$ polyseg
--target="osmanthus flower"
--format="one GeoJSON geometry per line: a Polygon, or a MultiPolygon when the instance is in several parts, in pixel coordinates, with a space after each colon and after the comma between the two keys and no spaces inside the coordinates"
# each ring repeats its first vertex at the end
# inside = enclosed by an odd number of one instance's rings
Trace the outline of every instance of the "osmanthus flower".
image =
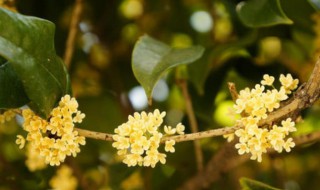
{"type": "Polygon", "coordinates": [[[78,184],[78,180],[77,179],[73,174],[72,170],[69,166],[65,165],[62,165],[57,171],[55,176],[52,177],[49,182],[50,186],[54,189],[61,190],[73,190],[77,189],[78,184]]]}
{"type": "Polygon", "coordinates": [[[17,135],[16,144],[19,145],[19,149],[20,149],[24,148],[25,144],[25,138],[21,135],[17,135]]]}
{"type": "Polygon", "coordinates": [[[41,156],[35,148],[37,147],[32,144],[33,143],[28,143],[26,146],[26,155],[27,159],[26,159],[25,163],[28,169],[32,172],[37,170],[41,170],[47,167],[47,165],[45,161],[45,157],[41,156]]]}
{"type": "MultiPolygon", "coordinates": [[[[162,137],[177,134],[184,134],[185,127],[180,123],[175,126],[177,127],[164,126],[164,133],[160,132],[160,127],[166,114],[165,112],[161,112],[157,109],[152,112],[148,113],[144,112],[138,113],[134,113],[133,116],[130,115],[127,122],[120,125],[114,130],[115,134],[113,137],[114,142],[113,142],[112,146],[118,150],[117,154],[123,157],[123,163],[127,164],[129,167],[139,165],[149,167],[147,166],[155,167],[158,162],[165,164],[166,162],[166,154],[159,152],[162,137]]],[[[174,146],[175,142],[174,140],[167,140],[165,143],[165,151],[171,153],[175,152],[174,146]]]]}
{"type": "Polygon", "coordinates": [[[290,75],[292,74],[287,74],[286,76],[282,74],[281,74],[279,79],[283,88],[286,90],[287,94],[290,94],[292,90],[296,89],[298,85],[299,82],[298,79],[292,79],[294,78],[290,75]]]}
{"type": "MultiPolygon", "coordinates": [[[[53,166],[57,166],[65,160],[66,156],[76,156],[80,151],[79,145],[85,145],[85,137],[78,135],[78,132],[74,130],[75,123],[81,123],[85,115],[78,110],[78,104],[75,98],[71,98],[70,95],[64,95],[59,103],[58,107],[54,108],[50,114],[50,120],[45,120],[36,115],[33,111],[29,109],[25,109],[21,112],[24,119],[23,125],[23,129],[28,132],[26,140],[37,154],[44,158],[45,162],[53,166]]],[[[16,143],[23,147],[24,142],[24,138],[19,134],[16,143]]]]}
{"type": "Polygon", "coordinates": [[[257,84],[252,90],[246,88],[240,91],[238,98],[235,103],[234,108],[236,113],[242,113],[243,117],[236,122],[244,126],[243,128],[236,130],[234,134],[229,134],[224,136],[230,141],[236,136],[239,138],[239,143],[236,144],[235,147],[240,155],[247,153],[251,153],[251,159],[261,162],[262,160],[262,154],[267,152],[267,149],[272,148],[278,152],[284,151],[289,152],[295,145],[292,139],[287,136],[292,132],[296,131],[295,124],[291,118],[287,118],[281,122],[281,125],[275,125],[264,127],[259,127],[260,120],[267,118],[268,113],[269,113],[280,107],[280,102],[287,99],[289,94],[298,87],[298,79],[293,79],[290,74],[285,75],[281,74],[279,79],[281,86],[278,90],[273,87],[274,76],[264,75],[261,84],[257,84]]]}
{"type": "Polygon", "coordinates": [[[263,76],[263,80],[261,82],[262,85],[271,86],[272,86],[275,79],[273,76],[268,76],[270,75],[266,74],[264,75],[263,76]]]}
{"type": "Polygon", "coordinates": [[[0,111],[0,124],[4,123],[8,121],[9,121],[15,117],[16,113],[14,109],[10,109],[8,110],[7,110],[2,113],[0,111]]]}

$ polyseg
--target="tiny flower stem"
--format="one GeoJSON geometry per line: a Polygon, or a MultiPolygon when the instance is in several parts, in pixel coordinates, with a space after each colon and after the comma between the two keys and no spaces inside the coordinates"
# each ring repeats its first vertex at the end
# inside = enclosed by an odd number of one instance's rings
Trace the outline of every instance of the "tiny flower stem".
{"type": "MultiPolygon", "coordinates": [[[[180,87],[186,103],[186,110],[188,117],[192,133],[197,134],[198,132],[198,126],[194,112],[191,98],[190,97],[188,90],[187,81],[185,80],[180,80],[179,79],[178,84],[180,87]]],[[[203,154],[201,148],[200,142],[197,140],[194,141],[195,152],[197,164],[198,171],[202,171],[203,169],[203,154]]],[[[178,139],[183,139],[184,137],[180,138],[178,139]]],[[[180,136],[179,134],[178,138],[180,136]]]]}

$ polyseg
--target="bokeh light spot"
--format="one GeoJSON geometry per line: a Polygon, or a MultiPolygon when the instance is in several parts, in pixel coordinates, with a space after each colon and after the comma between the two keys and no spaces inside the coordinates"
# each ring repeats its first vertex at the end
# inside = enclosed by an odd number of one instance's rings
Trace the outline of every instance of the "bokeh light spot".
{"type": "Polygon", "coordinates": [[[197,32],[204,33],[209,32],[213,27],[213,21],[211,16],[208,12],[204,11],[197,11],[193,13],[190,18],[190,23],[193,29],[197,31],[197,32]]]}
{"type": "Polygon", "coordinates": [[[161,102],[167,99],[169,94],[169,89],[167,83],[164,81],[166,80],[160,79],[156,85],[153,91],[153,95],[152,96],[155,101],[157,101],[161,102]]]}
{"type": "Polygon", "coordinates": [[[147,107],[148,103],[148,101],[144,90],[141,86],[137,86],[133,88],[129,91],[129,99],[134,109],[139,111],[142,110],[147,107]]]}

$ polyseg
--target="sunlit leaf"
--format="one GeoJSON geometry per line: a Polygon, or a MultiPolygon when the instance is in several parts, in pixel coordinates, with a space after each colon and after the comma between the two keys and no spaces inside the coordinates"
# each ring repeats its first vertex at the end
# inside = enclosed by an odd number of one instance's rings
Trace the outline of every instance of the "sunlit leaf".
{"type": "Polygon", "coordinates": [[[0,88],[1,86],[0,95],[0,108],[16,108],[24,105],[28,103],[30,101],[29,100],[24,90],[22,83],[19,79],[12,67],[11,64],[7,63],[6,64],[0,65],[0,88]]]}
{"type": "Polygon", "coordinates": [[[54,47],[54,32],[55,28],[54,24],[48,21],[34,17],[26,16],[0,8],[0,55],[9,61],[17,75],[22,82],[25,91],[31,102],[29,105],[36,113],[45,118],[49,115],[50,112],[61,96],[69,92],[70,86],[67,72],[61,59],[56,55],[54,47]]]}
{"type": "Polygon", "coordinates": [[[280,190],[280,189],[272,187],[273,186],[268,185],[258,181],[247,178],[244,178],[244,177],[239,180],[240,181],[241,189],[244,190],[280,190]]]}
{"type": "Polygon", "coordinates": [[[193,62],[200,58],[204,52],[204,48],[197,46],[181,49],[174,49],[169,46],[146,35],[145,35],[136,43],[133,51],[132,60],[132,67],[135,77],[145,90],[145,91],[150,103],[153,88],[162,75],[166,73],[170,69],[183,64],[188,64],[193,62]]]}
{"type": "Polygon", "coordinates": [[[309,2],[317,11],[320,10],[320,0],[308,0],[309,2]]]}
{"type": "Polygon", "coordinates": [[[293,22],[286,16],[281,7],[280,4],[279,0],[247,0],[249,1],[244,1],[239,3],[237,6],[237,12],[239,16],[241,21],[247,26],[252,27],[263,27],[275,25],[280,24],[292,24],[293,22]]]}

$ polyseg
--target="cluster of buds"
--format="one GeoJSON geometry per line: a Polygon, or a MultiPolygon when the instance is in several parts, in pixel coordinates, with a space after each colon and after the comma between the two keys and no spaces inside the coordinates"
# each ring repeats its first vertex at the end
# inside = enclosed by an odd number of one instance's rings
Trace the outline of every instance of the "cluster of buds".
{"type": "MultiPolygon", "coordinates": [[[[149,166],[154,167],[159,162],[165,165],[166,159],[166,154],[160,153],[158,149],[160,145],[162,137],[177,134],[184,134],[185,127],[180,123],[175,127],[168,126],[164,126],[164,134],[159,131],[159,126],[163,123],[163,119],[166,114],[165,112],[160,113],[160,112],[157,108],[153,113],[149,113],[143,112],[140,114],[135,112],[134,115],[128,117],[128,121],[120,126],[114,130],[115,134],[113,137],[114,142],[112,146],[118,149],[117,154],[123,157],[123,162],[129,166],[149,166]]],[[[175,152],[174,146],[176,142],[173,140],[166,140],[165,143],[165,152],[175,152]]]]}
{"type": "Polygon", "coordinates": [[[268,75],[264,75],[261,84],[257,84],[254,89],[247,88],[239,92],[239,96],[234,106],[235,112],[245,116],[236,122],[243,125],[244,128],[236,130],[234,134],[239,138],[239,142],[235,146],[238,150],[238,154],[251,153],[251,159],[260,162],[262,161],[262,154],[267,152],[267,148],[272,148],[279,153],[283,151],[289,152],[295,145],[292,138],[287,138],[290,132],[296,131],[295,124],[290,117],[282,121],[280,126],[274,125],[263,128],[259,127],[259,121],[267,118],[267,114],[280,107],[280,102],[287,99],[289,94],[298,87],[298,79],[293,79],[290,74],[285,75],[281,74],[279,79],[281,86],[279,90],[275,89],[273,85],[275,78],[268,75]]]}
{"type": "Polygon", "coordinates": [[[24,119],[23,129],[28,132],[26,139],[22,135],[18,135],[17,138],[16,143],[20,145],[19,148],[23,148],[26,141],[28,141],[36,152],[42,157],[44,158],[46,163],[52,165],[50,166],[58,165],[65,160],[66,156],[76,156],[80,151],[79,145],[85,145],[85,139],[83,136],[79,136],[77,131],[74,130],[74,123],[81,123],[85,115],[78,110],[78,104],[74,97],[73,99],[68,95],[64,95],[59,103],[58,107],[54,108],[50,114],[50,118],[49,121],[43,119],[36,115],[32,110],[28,109],[23,110],[22,115],[24,119]]]}

